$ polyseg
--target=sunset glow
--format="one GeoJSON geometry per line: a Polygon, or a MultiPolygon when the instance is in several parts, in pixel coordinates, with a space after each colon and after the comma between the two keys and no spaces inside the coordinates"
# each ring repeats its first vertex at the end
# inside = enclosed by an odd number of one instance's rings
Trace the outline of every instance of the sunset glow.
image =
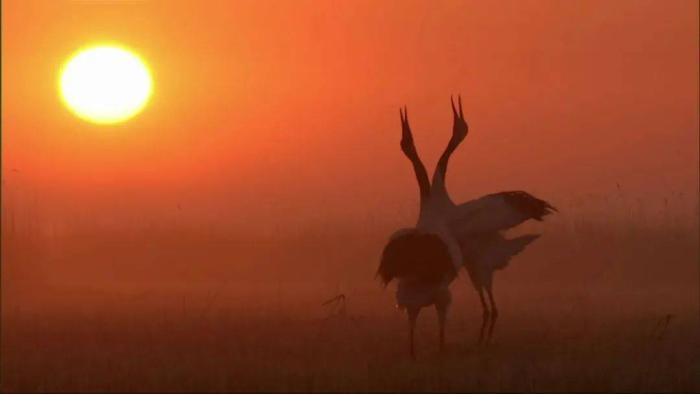
{"type": "Polygon", "coordinates": [[[393,392],[700,392],[700,4],[699,0],[362,0],[340,1],[298,0],[7,0],[0,3],[0,392],[393,392]]]}
{"type": "Polygon", "coordinates": [[[132,117],[143,109],[152,94],[152,83],[150,73],[145,63],[136,55],[126,49],[114,46],[95,46],[80,51],[69,60],[61,71],[60,82],[60,92],[63,100],[70,110],[82,119],[101,124],[109,124],[122,122],[132,117]]]}

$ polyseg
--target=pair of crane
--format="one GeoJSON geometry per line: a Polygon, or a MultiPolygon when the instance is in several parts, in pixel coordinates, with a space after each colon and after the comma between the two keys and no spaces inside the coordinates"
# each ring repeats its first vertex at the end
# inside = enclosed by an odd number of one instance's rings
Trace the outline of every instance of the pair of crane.
{"type": "Polygon", "coordinates": [[[469,129],[463,113],[461,99],[458,95],[457,105],[451,100],[454,121],[452,136],[439,159],[431,182],[415,147],[406,108],[399,109],[402,129],[401,149],[412,164],[419,187],[420,197],[420,209],[417,223],[414,227],[401,229],[392,235],[383,251],[377,274],[385,286],[394,279],[398,281],[396,295],[398,307],[407,312],[409,323],[409,349],[411,356],[415,358],[414,333],[417,317],[422,308],[434,305],[438,313],[440,350],[444,349],[445,337],[445,322],[451,299],[449,286],[455,279],[460,268],[465,267],[473,286],[479,295],[483,312],[479,338],[480,343],[491,338],[498,313],[492,290],[494,272],[507,266],[510,259],[539,237],[536,233],[509,239],[501,233],[530,219],[541,220],[545,216],[557,210],[552,205],[523,191],[508,191],[491,194],[460,204],[455,204],[446,191],[445,180],[449,158],[467,135],[469,129]]]}

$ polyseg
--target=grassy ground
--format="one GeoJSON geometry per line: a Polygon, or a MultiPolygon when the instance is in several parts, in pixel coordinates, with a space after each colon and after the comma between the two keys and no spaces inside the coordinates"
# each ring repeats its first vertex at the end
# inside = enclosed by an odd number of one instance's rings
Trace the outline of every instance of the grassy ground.
{"type": "Polygon", "coordinates": [[[456,314],[450,322],[448,348],[443,355],[437,351],[436,324],[431,310],[422,317],[418,334],[418,359],[412,362],[406,355],[406,326],[402,316],[350,316],[321,319],[227,310],[222,308],[203,315],[196,313],[185,315],[154,310],[149,314],[128,314],[88,313],[37,318],[28,314],[4,326],[5,340],[2,369],[3,391],[252,391],[314,391],[551,391],[694,391],[700,388],[700,360],[697,315],[673,316],[667,326],[665,316],[626,314],[615,316],[608,311],[593,318],[589,313],[578,314],[504,315],[492,343],[481,347],[475,344],[478,313],[456,314]]]}
{"type": "Polygon", "coordinates": [[[372,278],[383,239],[366,236],[334,242],[319,240],[282,245],[273,243],[234,243],[203,237],[199,239],[107,239],[99,242],[83,236],[77,243],[64,240],[42,249],[12,241],[3,243],[2,358],[0,384],[3,391],[41,392],[56,391],[527,391],[700,391],[700,330],[698,304],[698,228],[672,230],[623,227],[613,231],[585,223],[554,223],[547,233],[497,277],[495,287],[501,314],[492,344],[482,347],[475,346],[481,315],[477,297],[463,275],[453,286],[454,300],[448,323],[448,348],[442,355],[437,352],[437,327],[434,310],[424,310],[419,318],[417,336],[418,360],[408,359],[406,318],[393,307],[393,289],[383,290],[372,278]],[[321,302],[339,292],[348,295],[347,315],[329,317],[321,302]],[[20,264],[34,263],[41,275],[21,275],[20,264]]]}

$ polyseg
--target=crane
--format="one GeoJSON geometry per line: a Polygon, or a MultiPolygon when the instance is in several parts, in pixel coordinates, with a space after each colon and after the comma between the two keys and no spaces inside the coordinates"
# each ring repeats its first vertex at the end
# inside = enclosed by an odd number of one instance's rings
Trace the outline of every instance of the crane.
{"type": "Polygon", "coordinates": [[[454,123],[452,136],[439,160],[430,182],[425,168],[416,150],[410,126],[406,107],[399,109],[402,129],[401,149],[413,166],[420,192],[420,208],[417,222],[414,227],[401,229],[392,234],[383,251],[377,274],[385,287],[394,279],[398,281],[396,294],[397,306],[406,311],[409,322],[409,350],[411,357],[415,357],[414,334],[417,317],[422,308],[434,305],[437,312],[439,327],[439,348],[443,351],[445,342],[445,323],[449,306],[452,298],[449,287],[463,266],[466,270],[472,284],[479,295],[483,312],[479,338],[480,343],[491,338],[498,315],[498,311],[493,294],[493,276],[495,271],[506,267],[510,259],[539,237],[539,234],[528,234],[512,239],[507,238],[501,233],[530,219],[539,220],[557,210],[552,205],[523,191],[507,191],[491,194],[460,204],[454,204],[446,189],[445,182],[449,158],[468,134],[468,126],[463,113],[461,99],[458,95],[458,106],[451,100],[454,123]]]}

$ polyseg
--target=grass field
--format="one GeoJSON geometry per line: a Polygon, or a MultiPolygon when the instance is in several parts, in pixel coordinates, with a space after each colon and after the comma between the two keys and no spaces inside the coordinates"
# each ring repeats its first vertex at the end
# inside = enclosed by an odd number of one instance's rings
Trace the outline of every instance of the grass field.
{"type": "Polygon", "coordinates": [[[700,311],[698,307],[698,235],[696,222],[689,227],[617,226],[571,221],[555,220],[535,227],[546,234],[496,277],[495,290],[501,313],[492,344],[480,347],[475,344],[481,316],[478,299],[463,274],[453,286],[454,300],[447,327],[447,351],[437,352],[437,324],[434,310],[424,310],[418,320],[417,361],[407,356],[407,322],[393,306],[393,288],[383,290],[373,276],[384,238],[370,234],[334,240],[330,237],[290,241],[237,242],[207,235],[103,237],[85,235],[30,248],[30,240],[6,240],[3,249],[2,352],[1,387],[4,392],[87,391],[527,391],[700,391],[700,311]],[[320,303],[340,292],[347,296],[347,315],[334,315],[320,303]],[[31,275],[20,269],[23,263],[43,274],[31,275]]]}
{"type": "Polygon", "coordinates": [[[478,313],[459,314],[452,319],[449,328],[448,350],[443,354],[437,353],[435,321],[423,317],[418,334],[419,358],[412,362],[406,355],[406,326],[401,316],[354,316],[320,319],[247,313],[220,308],[203,317],[193,313],[186,316],[159,312],[135,315],[85,314],[47,318],[28,315],[5,326],[5,345],[3,351],[3,389],[7,391],[250,391],[327,390],[394,391],[565,391],[691,391],[699,389],[700,365],[697,316],[675,316],[664,330],[664,318],[641,314],[623,315],[579,313],[505,316],[491,345],[480,348],[474,343],[478,313]]]}

